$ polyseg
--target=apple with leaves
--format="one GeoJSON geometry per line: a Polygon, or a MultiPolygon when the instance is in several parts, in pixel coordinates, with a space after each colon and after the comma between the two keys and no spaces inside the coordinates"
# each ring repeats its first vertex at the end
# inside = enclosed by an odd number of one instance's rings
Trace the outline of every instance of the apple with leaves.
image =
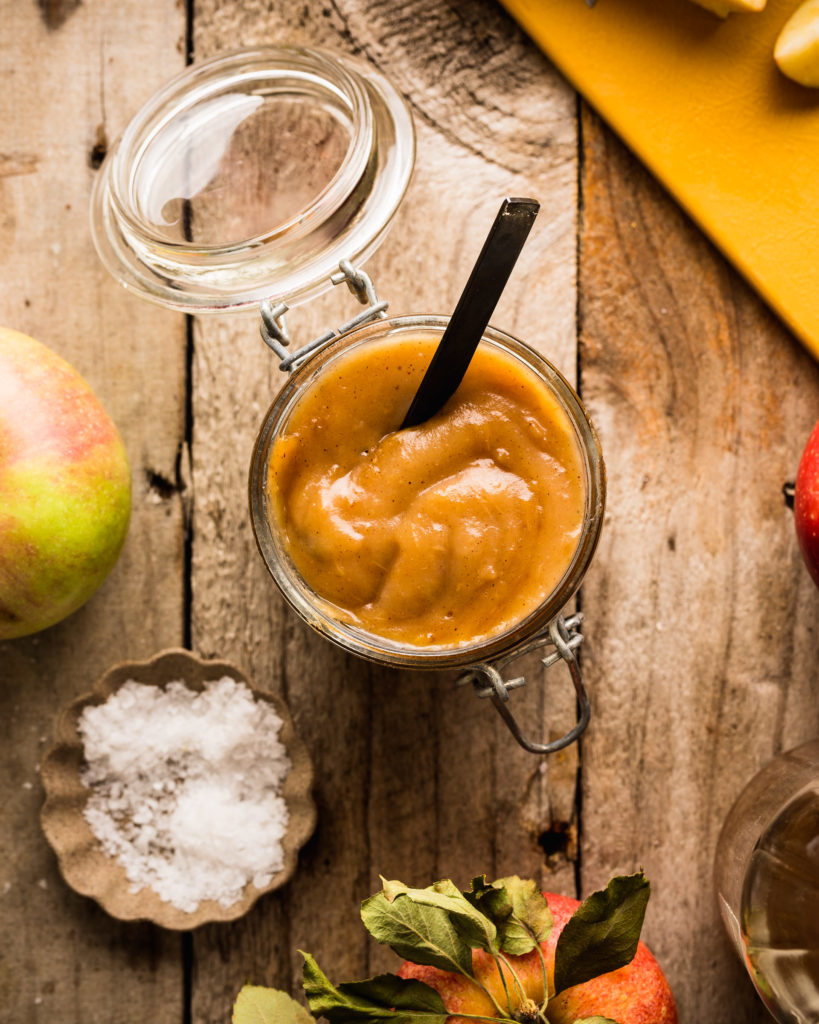
{"type": "MultiPolygon", "coordinates": [[[[615,1020],[620,1024],[676,1024],[677,1013],[670,987],[659,965],[644,943],[640,942],[630,962],[614,970],[602,973],[607,961],[598,956],[617,956],[617,951],[597,949],[590,960],[601,973],[586,978],[589,970],[581,969],[582,982],[570,984],[574,977],[555,978],[555,954],[558,940],[566,924],[580,907],[580,901],[561,895],[544,893],[553,922],[548,937],[541,945],[548,990],[554,993],[545,1005],[545,1018],[552,1024],[567,1024],[579,1020],[615,1020]]],[[[534,1024],[538,1019],[538,1010],[544,1000],[544,975],[539,953],[535,951],[508,958],[508,964],[496,965],[492,956],[481,949],[473,952],[473,971],[486,991],[464,976],[405,961],[398,973],[401,977],[418,979],[438,991],[448,1009],[472,1015],[492,1013],[492,1000],[503,1003],[508,989],[516,1018],[534,1024]],[[515,979],[521,984],[524,1001],[515,979]]],[[[579,918],[574,925],[581,943],[586,942],[579,918]]],[[[607,915],[598,908],[591,916],[607,921],[607,915]]],[[[450,1024],[467,1024],[466,1018],[452,1017],[450,1024]]]]}
{"type": "Polygon", "coordinates": [[[309,1024],[321,1017],[333,1024],[464,1024],[474,1021],[504,1024],[677,1024],[677,1014],[671,990],[659,966],[639,938],[649,893],[649,883],[641,873],[613,878],[607,887],[581,903],[565,897],[541,893],[534,881],[511,877],[488,884],[483,877],[473,879],[471,889],[463,893],[448,879],[424,889],[412,889],[399,882],[383,881],[383,889],[363,903],[361,917],[373,938],[390,946],[405,961],[396,975],[388,974],[363,981],[333,985],[309,954],[304,954],[304,988],[310,1012],[282,992],[246,985],[234,1006],[233,1024],[309,1024]]]}
{"type": "Polygon", "coordinates": [[[815,583],[819,586],[819,422],[817,422],[810,435],[800,459],[794,489],[794,522],[799,546],[805,563],[815,583]]]}
{"type": "Polygon", "coordinates": [[[0,641],[42,631],[70,614],[86,601],[102,583],[116,561],[125,540],[130,516],[130,470],[120,434],[95,395],[76,369],[43,344],[19,332],[0,327],[0,641]]]}

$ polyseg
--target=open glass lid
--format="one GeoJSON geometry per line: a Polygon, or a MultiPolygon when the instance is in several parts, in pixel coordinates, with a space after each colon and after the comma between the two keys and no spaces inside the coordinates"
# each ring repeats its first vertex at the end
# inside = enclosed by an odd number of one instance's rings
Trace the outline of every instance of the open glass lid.
{"type": "Polygon", "coordinates": [[[254,307],[264,300],[298,303],[326,289],[342,258],[359,265],[377,248],[407,188],[414,159],[414,134],[406,104],[384,77],[362,62],[306,48],[267,47],[224,54],[192,66],[167,84],[138,112],[104,162],[96,182],[92,202],[92,234],[104,264],[123,285],[160,304],[192,314],[254,307]]]}

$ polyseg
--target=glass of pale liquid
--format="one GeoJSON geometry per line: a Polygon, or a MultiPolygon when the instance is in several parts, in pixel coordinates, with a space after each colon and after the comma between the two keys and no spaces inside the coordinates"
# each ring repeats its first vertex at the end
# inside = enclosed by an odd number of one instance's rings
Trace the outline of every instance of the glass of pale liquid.
{"type": "Polygon", "coordinates": [[[770,761],[746,786],[726,819],[716,848],[715,883],[723,921],[765,1006],[780,1024],[819,1024],[819,740],[813,740],[770,761]]]}

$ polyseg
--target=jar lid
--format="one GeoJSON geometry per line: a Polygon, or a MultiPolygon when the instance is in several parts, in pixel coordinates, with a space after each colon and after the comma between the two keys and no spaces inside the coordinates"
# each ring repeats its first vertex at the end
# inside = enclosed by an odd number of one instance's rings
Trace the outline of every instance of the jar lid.
{"type": "Polygon", "coordinates": [[[266,300],[297,304],[331,287],[329,278],[343,258],[359,266],[379,245],[408,185],[414,160],[415,143],[411,116],[405,102],[385,78],[365,63],[307,48],[266,47],[223,54],[185,69],[143,106],[109,154],[99,172],[92,199],[92,235],[103,263],[122,284],[158,304],[186,312],[201,313],[253,307],[266,300]]]}

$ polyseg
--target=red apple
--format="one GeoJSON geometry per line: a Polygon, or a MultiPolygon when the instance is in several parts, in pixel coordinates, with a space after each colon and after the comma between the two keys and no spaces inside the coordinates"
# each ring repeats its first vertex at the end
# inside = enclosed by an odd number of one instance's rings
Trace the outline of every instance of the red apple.
{"type": "Polygon", "coordinates": [[[44,345],[14,330],[0,327],[0,640],[23,636],[55,624],[83,604],[100,585],[116,562],[126,536],[130,513],[130,475],[125,449],[116,428],[87,383],[68,363],[44,345]]]}
{"type": "Polygon", "coordinates": [[[819,586],[819,422],[817,422],[810,435],[800,460],[795,484],[794,501],[794,518],[797,537],[804,561],[815,583],[819,586]]]}
{"type": "MultiPolygon", "coordinates": [[[[599,1016],[612,1019],[621,1024],[676,1024],[678,1019],[674,999],[667,981],[657,962],[644,944],[640,942],[634,959],[626,966],[566,990],[549,1001],[545,1015],[552,1024],[568,1024],[580,1018],[599,1016]]],[[[497,1016],[491,1001],[470,979],[435,968],[404,962],[398,973],[402,977],[423,981],[437,991],[454,1017],[448,1024],[473,1024],[457,1013],[497,1016]]],[[[548,940],[541,944],[550,986],[553,982],[555,948],[560,932],[579,905],[577,900],[546,892],[553,919],[553,927],[548,940]]],[[[526,955],[509,957],[527,998],[539,1006],[543,999],[543,979],[539,955],[534,951],[526,955]]],[[[473,971],[478,979],[504,1007],[506,998],[494,958],[483,951],[473,949],[473,971]]],[[[521,1002],[510,975],[504,970],[514,1010],[521,1002]]]]}

